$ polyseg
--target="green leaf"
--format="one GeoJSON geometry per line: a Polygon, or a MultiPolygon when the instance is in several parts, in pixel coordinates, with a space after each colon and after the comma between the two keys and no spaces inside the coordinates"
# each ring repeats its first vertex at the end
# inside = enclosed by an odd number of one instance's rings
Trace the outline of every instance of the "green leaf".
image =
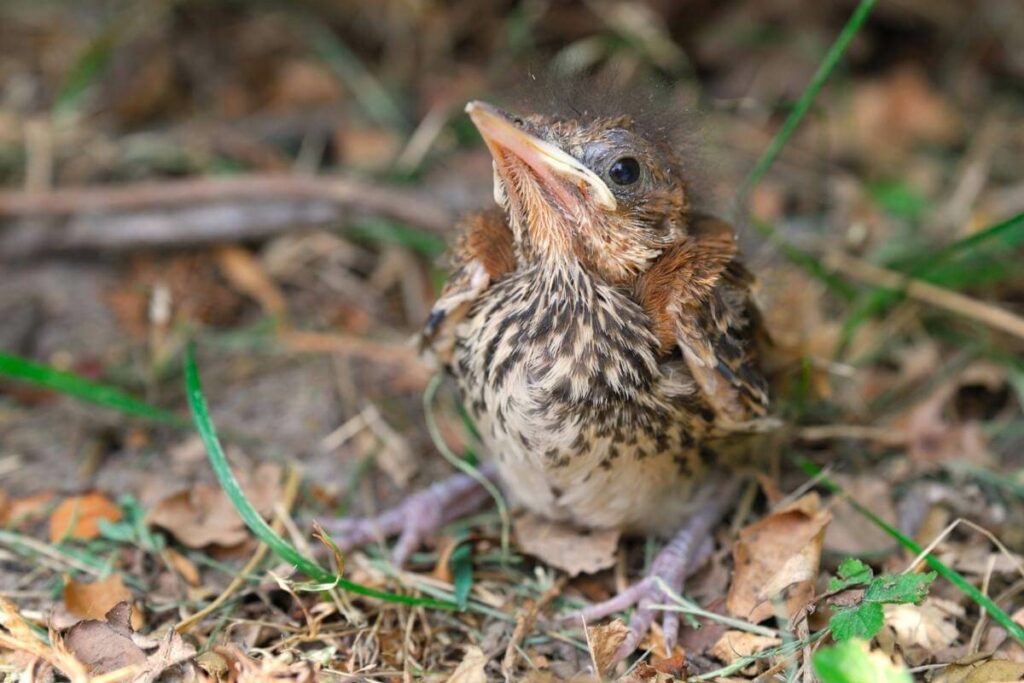
{"type": "Polygon", "coordinates": [[[450,566],[453,576],[454,597],[460,610],[465,610],[468,605],[469,595],[473,581],[473,546],[471,542],[463,542],[455,548],[450,557],[450,566]]]}
{"type": "Polygon", "coordinates": [[[988,613],[992,619],[1004,627],[1011,636],[1020,643],[1024,644],[1024,628],[1014,620],[986,594],[932,554],[924,554],[920,545],[853,498],[831,479],[822,475],[822,469],[808,460],[800,458],[797,464],[810,476],[819,477],[818,481],[819,485],[836,494],[841,494],[856,511],[893,538],[902,546],[916,555],[923,554],[924,561],[941,576],[950,582],[988,613]]]}
{"type": "Polygon", "coordinates": [[[855,585],[867,585],[871,580],[873,576],[873,570],[857,558],[847,558],[841,562],[837,570],[837,577],[833,577],[828,584],[828,592],[836,592],[855,585]]]}
{"type": "Polygon", "coordinates": [[[315,562],[305,557],[273,530],[255,509],[245,496],[237,479],[231,470],[211,419],[202,388],[193,345],[189,344],[184,357],[187,398],[197,430],[204,444],[213,470],[222,488],[249,529],[277,555],[316,581],[323,588],[339,587],[350,592],[394,603],[448,610],[455,609],[456,605],[446,601],[395,594],[378,590],[347,580],[324,569],[315,562]]]}
{"type": "Polygon", "coordinates": [[[926,595],[931,584],[937,575],[934,571],[926,574],[909,573],[892,576],[888,575],[879,577],[873,580],[866,590],[864,597],[865,602],[886,603],[919,603],[926,595]]]}
{"type": "Polygon", "coordinates": [[[20,357],[0,352],[0,374],[25,383],[62,393],[98,405],[114,409],[127,414],[175,426],[187,426],[186,421],[171,413],[143,402],[116,388],[94,382],[75,374],[63,371],[20,357]]]}
{"type": "Polygon", "coordinates": [[[837,610],[830,620],[830,626],[833,638],[840,642],[855,638],[869,640],[879,633],[884,621],[884,610],[881,603],[864,602],[854,608],[844,608],[837,610]]]}
{"type": "Polygon", "coordinates": [[[851,640],[833,646],[822,648],[815,654],[812,661],[814,670],[823,683],[912,683],[911,675],[905,668],[894,666],[885,655],[870,653],[866,642],[851,640]]]}

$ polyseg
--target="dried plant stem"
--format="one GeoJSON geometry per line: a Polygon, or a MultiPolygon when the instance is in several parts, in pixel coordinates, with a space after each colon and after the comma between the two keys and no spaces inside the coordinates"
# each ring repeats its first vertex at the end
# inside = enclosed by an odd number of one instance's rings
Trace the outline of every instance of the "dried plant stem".
{"type": "Polygon", "coordinates": [[[901,291],[911,298],[986,325],[1024,340],[1024,319],[1002,308],[920,280],[914,279],[839,252],[834,252],[825,256],[824,262],[826,267],[863,282],[879,287],[901,291]]]}

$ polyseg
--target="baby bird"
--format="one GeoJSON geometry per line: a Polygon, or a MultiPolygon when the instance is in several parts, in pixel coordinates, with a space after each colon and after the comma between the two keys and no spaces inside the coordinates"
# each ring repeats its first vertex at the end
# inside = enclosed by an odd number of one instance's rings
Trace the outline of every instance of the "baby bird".
{"type": "MultiPolygon", "coordinates": [[[[591,621],[636,604],[622,656],[635,648],[654,618],[650,606],[666,601],[659,578],[675,591],[711,550],[711,531],[728,508],[736,491],[735,467],[770,404],[758,364],[758,344],[764,337],[751,295],[752,276],[737,258],[737,243],[730,225],[693,210],[681,158],[659,131],[646,130],[632,118],[517,116],[478,101],[465,108],[493,156],[496,209],[468,218],[454,252],[451,275],[421,334],[422,349],[452,376],[492,459],[484,473],[497,477],[515,502],[542,516],[584,527],[657,534],[671,539],[654,561],[649,576],[610,601],[584,609],[581,616],[591,621]]],[[[398,563],[442,524],[478,506],[486,496],[472,480],[461,475],[432,486],[379,518],[335,522],[343,547],[352,547],[394,532],[402,535],[394,552],[398,563]]],[[[668,611],[663,628],[670,648],[678,632],[678,620],[668,611]]]]}

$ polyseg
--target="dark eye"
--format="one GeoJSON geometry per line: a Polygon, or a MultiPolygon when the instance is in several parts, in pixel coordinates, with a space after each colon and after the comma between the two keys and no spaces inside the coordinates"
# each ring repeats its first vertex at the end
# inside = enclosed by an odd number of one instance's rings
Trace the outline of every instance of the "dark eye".
{"type": "Polygon", "coordinates": [[[619,185],[629,185],[638,181],[641,174],[641,170],[639,162],[635,158],[629,157],[624,157],[613,162],[608,171],[608,175],[613,182],[619,185]]]}

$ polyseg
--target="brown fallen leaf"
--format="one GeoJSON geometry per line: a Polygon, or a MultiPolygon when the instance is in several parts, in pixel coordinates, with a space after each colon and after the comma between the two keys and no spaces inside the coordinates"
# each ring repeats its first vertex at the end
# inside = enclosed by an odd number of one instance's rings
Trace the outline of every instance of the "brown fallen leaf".
{"type": "Polygon", "coordinates": [[[120,602],[106,613],[104,620],[84,620],[72,627],[63,641],[72,654],[94,675],[108,673],[131,668],[135,670],[132,680],[138,683],[152,683],[167,669],[193,658],[196,653],[195,648],[184,641],[178,633],[171,629],[161,639],[157,640],[135,633],[131,627],[132,607],[126,602],[120,602]],[[146,650],[155,650],[147,655],[146,650]]]}
{"type": "MultiPolygon", "coordinates": [[[[103,619],[109,611],[122,602],[130,604],[133,598],[131,591],[125,586],[120,574],[112,574],[106,578],[92,582],[82,582],[69,579],[65,584],[63,595],[64,604],[72,615],[80,619],[93,620],[103,619]]],[[[132,617],[132,627],[137,630],[142,624],[141,614],[134,610],[132,617]]]]}
{"type": "Polygon", "coordinates": [[[23,497],[13,498],[4,495],[4,505],[0,506],[0,526],[7,528],[15,528],[32,521],[43,518],[48,505],[52,502],[56,495],[53,491],[45,491],[23,497]]]}
{"type": "Polygon", "coordinates": [[[782,643],[779,638],[771,637],[738,630],[730,630],[725,632],[711,649],[711,654],[718,659],[728,665],[733,663],[740,659],[752,656],[782,643]]]}
{"type": "Polygon", "coordinates": [[[69,498],[61,502],[50,516],[50,542],[55,543],[67,538],[90,540],[99,537],[99,520],[114,522],[121,520],[122,513],[119,507],[102,494],[97,492],[91,492],[69,498]]]}
{"type": "Polygon", "coordinates": [[[812,493],[742,529],[733,549],[734,573],[726,604],[730,613],[755,624],[775,614],[774,600],[783,596],[787,617],[793,617],[813,596],[814,584],[818,571],[824,534],[831,517],[828,511],[821,510],[819,497],[812,493]]]}
{"type": "Polygon", "coordinates": [[[606,624],[588,628],[587,640],[590,651],[599,675],[609,670],[615,663],[615,656],[618,650],[630,632],[627,626],[621,621],[616,619],[606,624]]]}
{"type": "MultiPolygon", "coordinates": [[[[233,547],[245,542],[249,537],[249,532],[230,500],[220,487],[200,484],[189,489],[177,492],[159,501],[147,514],[146,520],[149,525],[161,527],[171,533],[183,544],[191,548],[204,548],[208,546],[233,547]]],[[[280,474],[280,470],[276,465],[265,463],[257,467],[255,473],[248,477],[240,476],[242,487],[253,506],[262,514],[269,513],[277,496],[280,474]]]]}
{"type": "Polygon", "coordinates": [[[446,683],[487,683],[487,676],[485,670],[489,658],[478,646],[467,646],[466,652],[461,662],[448,679],[446,683]]]}
{"type": "Polygon", "coordinates": [[[581,531],[567,524],[553,522],[526,512],[513,521],[516,544],[523,552],[534,556],[551,566],[567,572],[570,576],[593,573],[614,566],[620,533],[616,530],[581,531]]]}
{"type": "Polygon", "coordinates": [[[1024,680],[1024,663],[999,659],[990,659],[988,654],[970,655],[948,665],[945,670],[934,679],[935,683],[1008,683],[1024,680]]]}
{"type": "MultiPolygon", "coordinates": [[[[890,550],[893,546],[893,539],[875,525],[865,525],[863,516],[852,506],[845,502],[832,508],[833,517],[826,533],[824,542],[825,548],[842,556],[857,556],[870,553],[877,553],[890,550]]],[[[890,482],[880,475],[864,475],[855,477],[838,473],[834,478],[853,500],[871,500],[872,510],[885,521],[896,524],[896,513],[891,497],[892,488],[890,482]]]]}
{"type": "Polygon", "coordinates": [[[164,552],[167,561],[189,586],[199,586],[201,582],[201,575],[195,564],[182,554],[172,548],[167,548],[164,552]]]}
{"type": "Polygon", "coordinates": [[[130,626],[131,609],[127,602],[122,602],[110,609],[104,621],[91,619],[82,621],[71,628],[65,638],[65,644],[80,662],[94,675],[108,673],[132,666],[141,672],[144,668],[147,660],[146,653],[132,640],[132,630],[130,626]]]}

